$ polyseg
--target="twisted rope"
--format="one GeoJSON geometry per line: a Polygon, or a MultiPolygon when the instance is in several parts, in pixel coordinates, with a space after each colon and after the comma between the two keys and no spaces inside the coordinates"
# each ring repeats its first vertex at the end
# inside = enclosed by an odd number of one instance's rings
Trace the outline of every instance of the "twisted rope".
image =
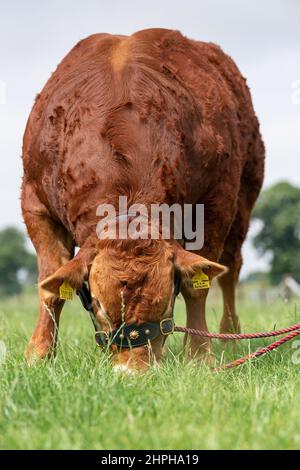
{"type": "Polygon", "coordinates": [[[272,331],[268,332],[262,332],[241,334],[221,333],[210,333],[207,331],[194,329],[186,327],[175,326],[174,331],[184,333],[190,334],[202,337],[214,338],[218,339],[231,340],[254,339],[278,336],[296,330],[300,329],[300,323],[293,325],[293,326],[272,331]]]}
{"type": "Polygon", "coordinates": [[[262,338],[278,336],[287,333],[287,335],[265,347],[263,347],[252,353],[216,368],[213,369],[214,372],[218,372],[242,365],[247,361],[257,357],[259,357],[279,347],[300,334],[300,323],[293,325],[294,326],[268,332],[262,332],[242,334],[238,334],[210,333],[206,331],[193,329],[187,327],[175,326],[174,331],[182,333],[185,333],[197,336],[209,338],[213,338],[231,340],[251,339],[262,338]]]}

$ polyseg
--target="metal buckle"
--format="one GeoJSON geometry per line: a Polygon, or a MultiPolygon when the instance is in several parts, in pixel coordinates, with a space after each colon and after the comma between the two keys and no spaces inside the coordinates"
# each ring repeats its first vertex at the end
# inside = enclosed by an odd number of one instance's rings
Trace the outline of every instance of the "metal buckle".
{"type": "Polygon", "coordinates": [[[162,335],[166,336],[172,334],[174,331],[175,326],[173,318],[167,318],[160,321],[160,330],[162,334],[162,335]]]}
{"type": "Polygon", "coordinates": [[[109,335],[107,332],[103,331],[96,331],[95,334],[95,339],[96,343],[99,347],[103,347],[107,346],[109,339],[109,335]]]}

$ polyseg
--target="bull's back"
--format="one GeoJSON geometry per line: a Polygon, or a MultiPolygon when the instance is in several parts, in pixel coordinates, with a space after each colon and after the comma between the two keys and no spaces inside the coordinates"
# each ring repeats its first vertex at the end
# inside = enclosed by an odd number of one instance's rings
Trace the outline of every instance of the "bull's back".
{"type": "Polygon", "coordinates": [[[171,177],[177,179],[174,168],[180,166],[184,157],[187,168],[186,175],[192,175],[194,186],[202,188],[202,192],[208,189],[214,176],[225,169],[223,164],[242,167],[254,134],[259,132],[248,89],[243,78],[232,60],[215,45],[185,39],[179,32],[160,29],[152,29],[139,32],[130,37],[101,34],[92,36],[78,43],[60,64],[37,99],[30,116],[24,138],[23,155],[26,180],[35,182],[35,186],[48,207],[59,217],[73,219],[86,210],[85,201],[89,198],[95,201],[102,196],[103,174],[112,179],[118,170],[108,151],[105,132],[112,112],[117,112],[130,101],[140,115],[142,127],[145,113],[164,116],[166,127],[172,127],[171,120],[178,119],[180,131],[185,137],[189,150],[183,158],[181,152],[176,160],[172,161],[172,155],[163,155],[161,165],[166,165],[171,177]],[[161,101],[152,99],[154,95],[161,97],[161,101]]]}

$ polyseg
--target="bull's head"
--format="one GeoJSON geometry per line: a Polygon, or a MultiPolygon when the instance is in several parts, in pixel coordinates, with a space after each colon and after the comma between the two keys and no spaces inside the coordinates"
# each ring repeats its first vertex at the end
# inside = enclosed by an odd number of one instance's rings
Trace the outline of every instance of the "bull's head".
{"type": "MultiPolygon", "coordinates": [[[[41,283],[41,288],[46,292],[58,295],[60,285],[66,280],[75,289],[79,289],[84,281],[88,281],[93,302],[93,310],[102,332],[108,336],[122,325],[153,323],[159,324],[163,320],[170,317],[174,295],[174,281],[175,275],[180,276],[182,285],[187,287],[191,284],[190,280],[197,271],[203,271],[211,278],[221,274],[225,268],[194,253],[188,252],[175,242],[168,242],[164,240],[102,240],[93,252],[87,251],[89,255],[84,255],[84,250],[80,250],[77,256],[62,267],[58,271],[41,283]]],[[[114,368],[123,371],[146,370],[153,359],[159,360],[161,355],[165,338],[162,332],[152,340],[140,346],[129,348],[111,343],[110,349],[114,368]]]]}

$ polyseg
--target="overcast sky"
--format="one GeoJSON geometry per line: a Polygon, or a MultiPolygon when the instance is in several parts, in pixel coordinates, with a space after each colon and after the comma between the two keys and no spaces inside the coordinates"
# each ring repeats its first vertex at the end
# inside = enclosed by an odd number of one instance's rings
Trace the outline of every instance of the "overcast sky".
{"type": "MultiPolygon", "coordinates": [[[[267,158],[265,186],[285,178],[300,185],[300,91],[300,54],[300,0],[108,0],[53,0],[49,1],[27,0],[0,0],[0,153],[1,159],[0,182],[0,227],[10,224],[21,225],[22,221],[19,205],[20,186],[22,171],[20,155],[23,131],[35,96],[40,90],[58,63],[77,41],[93,33],[102,32],[130,34],[138,30],[151,27],[162,27],[178,29],[188,37],[217,43],[233,58],[248,81],[252,94],[255,109],[261,124],[261,128],[267,151],[267,158]]],[[[259,263],[248,243],[245,249],[245,272],[260,267],[259,263]]]]}

